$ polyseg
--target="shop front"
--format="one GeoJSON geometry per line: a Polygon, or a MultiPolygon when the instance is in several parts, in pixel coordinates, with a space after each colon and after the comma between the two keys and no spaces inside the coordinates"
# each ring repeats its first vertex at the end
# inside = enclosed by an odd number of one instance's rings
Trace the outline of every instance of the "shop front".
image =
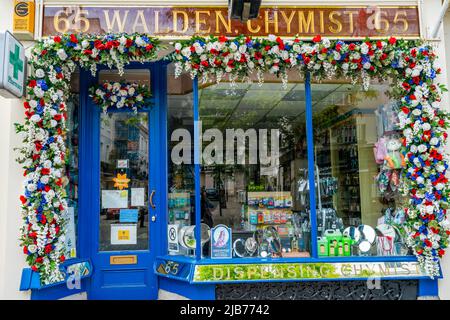
{"type": "Polygon", "coordinates": [[[21,241],[30,266],[22,272],[21,290],[32,290],[33,299],[60,298],[85,291],[88,299],[416,299],[423,296],[438,296],[438,281],[443,275],[438,260],[447,245],[448,227],[446,223],[447,179],[443,145],[448,118],[439,108],[441,88],[435,78],[439,72],[431,46],[421,42],[421,7],[416,4],[373,6],[367,4],[344,6],[263,5],[258,18],[244,22],[229,19],[226,6],[147,6],[119,7],[92,5],[65,7],[49,3],[42,7],[40,32],[44,38],[32,52],[32,74],[29,78],[25,125],[19,131],[27,132],[22,153],[27,183],[22,199],[24,222],[21,241]]]}

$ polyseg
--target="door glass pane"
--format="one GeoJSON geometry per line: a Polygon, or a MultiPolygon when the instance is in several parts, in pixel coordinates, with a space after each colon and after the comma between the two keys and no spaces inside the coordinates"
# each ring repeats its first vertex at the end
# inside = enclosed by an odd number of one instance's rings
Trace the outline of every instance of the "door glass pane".
{"type": "Polygon", "coordinates": [[[100,251],[123,250],[147,250],[149,245],[148,218],[148,184],[149,162],[148,148],[149,144],[148,113],[139,113],[127,112],[125,113],[115,113],[101,114],[100,123],[100,193],[101,200],[100,211],[100,251]]]}

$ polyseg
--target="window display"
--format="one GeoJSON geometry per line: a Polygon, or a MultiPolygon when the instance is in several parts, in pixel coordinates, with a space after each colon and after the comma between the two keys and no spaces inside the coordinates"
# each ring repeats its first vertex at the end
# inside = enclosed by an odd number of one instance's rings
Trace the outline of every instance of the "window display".
{"type": "MultiPolygon", "coordinates": [[[[203,236],[209,238],[202,240],[202,257],[219,258],[299,258],[311,256],[311,247],[316,246],[318,257],[381,256],[404,255],[409,254],[399,227],[405,220],[401,195],[404,158],[401,152],[401,134],[396,127],[397,104],[386,95],[388,84],[374,84],[368,92],[348,83],[332,84],[312,84],[312,110],[314,163],[312,177],[309,173],[307,153],[305,85],[300,81],[289,83],[284,90],[278,80],[274,78],[268,83],[235,83],[231,89],[229,83],[200,85],[198,96],[201,136],[200,210],[203,236]],[[316,230],[312,236],[310,218],[312,189],[315,193],[316,230]],[[314,181],[314,187],[310,186],[310,179],[314,181]],[[223,232],[217,233],[219,226],[223,232]],[[225,234],[230,235],[225,242],[225,234]]],[[[169,95],[169,132],[172,136],[169,154],[173,156],[174,149],[182,161],[178,164],[171,163],[169,170],[169,225],[175,225],[178,233],[179,254],[195,255],[194,165],[184,160],[193,159],[193,140],[187,145],[178,129],[185,129],[190,138],[193,131],[192,94],[169,95]]]]}
{"type": "Polygon", "coordinates": [[[194,166],[191,160],[193,157],[193,141],[190,140],[193,135],[193,104],[192,81],[188,75],[184,75],[183,81],[174,81],[173,65],[168,65],[168,72],[167,121],[168,127],[168,200],[168,236],[169,248],[168,253],[172,255],[186,255],[193,256],[196,248],[195,235],[195,197],[194,166]]]}
{"type": "Polygon", "coordinates": [[[273,77],[272,82],[260,85],[256,83],[238,83],[232,90],[229,83],[213,84],[206,84],[199,91],[199,106],[202,131],[202,152],[203,160],[200,179],[202,191],[202,214],[211,218],[212,226],[225,225],[231,230],[232,258],[247,258],[310,257],[311,237],[309,215],[309,194],[302,183],[307,165],[305,125],[305,107],[304,84],[300,81],[288,84],[286,89],[282,88],[280,80],[273,77]]]}
{"type": "Polygon", "coordinates": [[[368,91],[363,91],[357,86],[345,84],[312,84],[313,121],[316,169],[317,197],[318,253],[320,257],[345,256],[406,255],[407,251],[399,226],[403,223],[405,216],[402,208],[401,183],[404,158],[400,151],[401,147],[400,133],[396,127],[397,104],[384,93],[388,90],[388,84],[373,84],[368,91]]]}

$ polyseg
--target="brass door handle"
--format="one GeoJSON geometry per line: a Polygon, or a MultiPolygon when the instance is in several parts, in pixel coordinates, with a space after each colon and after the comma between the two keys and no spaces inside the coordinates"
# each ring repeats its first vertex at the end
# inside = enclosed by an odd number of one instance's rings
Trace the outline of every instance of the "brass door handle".
{"type": "Polygon", "coordinates": [[[157,208],[156,207],[153,202],[153,197],[155,193],[155,190],[152,190],[151,195],[150,193],[149,201],[152,208],[153,209],[157,208]]]}

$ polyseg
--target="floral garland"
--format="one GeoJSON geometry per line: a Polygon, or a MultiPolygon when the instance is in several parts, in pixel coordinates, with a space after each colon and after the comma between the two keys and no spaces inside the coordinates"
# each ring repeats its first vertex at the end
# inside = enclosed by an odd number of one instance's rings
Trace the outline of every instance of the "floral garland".
{"type": "Polygon", "coordinates": [[[104,82],[103,84],[89,88],[90,95],[95,103],[101,107],[106,114],[109,107],[119,109],[125,107],[132,108],[136,113],[139,108],[144,107],[146,103],[145,99],[150,97],[149,89],[145,86],[137,83],[115,82],[104,82]]]}
{"type": "MultiPolygon", "coordinates": [[[[445,175],[448,167],[444,147],[450,122],[448,114],[439,108],[440,94],[445,88],[434,81],[440,70],[436,64],[436,56],[428,45],[391,38],[384,41],[366,41],[354,42],[332,41],[316,36],[311,43],[297,39],[285,40],[272,36],[262,39],[240,36],[234,39],[212,37],[208,38],[195,37],[175,44],[175,53],[170,57],[175,63],[177,77],[185,70],[193,77],[200,77],[205,81],[213,77],[217,82],[226,76],[233,84],[237,79],[248,80],[255,71],[261,83],[264,71],[278,75],[287,84],[287,71],[295,68],[302,73],[309,71],[315,78],[348,77],[354,82],[362,80],[364,87],[368,87],[371,79],[393,79],[392,95],[401,102],[400,121],[399,125],[403,131],[403,150],[406,156],[405,178],[407,186],[403,191],[410,199],[405,211],[407,218],[404,229],[408,236],[407,242],[428,274],[433,277],[439,273],[438,257],[443,255],[448,242],[449,224],[446,218],[449,188],[445,175]]],[[[65,258],[64,233],[67,209],[65,186],[67,182],[65,175],[66,150],[65,146],[66,120],[65,98],[69,95],[70,76],[77,64],[95,74],[98,63],[116,68],[122,74],[125,65],[132,61],[154,61],[161,46],[158,40],[143,34],[133,34],[79,35],[71,34],[52,37],[36,43],[29,60],[35,72],[28,80],[24,124],[16,125],[16,130],[24,135],[23,143],[18,160],[23,166],[25,179],[24,183],[25,193],[20,197],[23,222],[20,240],[29,265],[40,274],[42,283],[47,284],[64,280],[58,266],[65,258]]]]}
{"type": "Polygon", "coordinates": [[[401,102],[399,117],[399,126],[403,132],[403,151],[406,158],[406,166],[404,170],[405,186],[402,193],[410,199],[405,209],[407,220],[403,227],[406,235],[406,242],[412,249],[425,272],[432,277],[439,275],[438,257],[442,257],[448,244],[450,226],[446,216],[448,206],[449,184],[446,175],[448,167],[448,158],[444,151],[444,146],[447,136],[446,130],[449,126],[449,115],[440,108],[441,92],[447,90],[444,86],[436,83],[436,76],[441,71],[436,62],[436,57],[431,47],[419,41],[406,41],[393,38],[375,41],[370,39],[354,42],[333,41],[316,36],[308,43],[299,39],[285,40],[272,35],[264,39],[241,36],[232,39],[211,36],[207,38],[198,37],[174,43],[175,51],[171,58],[175,63],[175,75],[179,76],[183,72],[189,72],[192,78],[198,77],[205,81],[215,79],[218,83],[224,78],[228,79],[232,85],[238,80],[249,81],[254,73],[261,84],[263,80],[263,73],[268,72],[281,77],[283,84],[287,83],[287,70],[296,69],[302,74],[308,72],[316,79],[339,77],[350,79],[354,83],[362,81],[364,89],[368,89],[371,79],[392,80],[391,95],[401,102]]]}
{"type": "Polygon", "coordinates": [[[27,87],[28,97],[24,103],[25,111],[25,123],[16,125],[16,131],[22,133],[24,137],[18,161],[23,166],[25,179],[24,183],[25,193],[20,196],[23,221],[20,240],[26,259],[32,270],[40,273],[42,284],[49,284],[63,280],[63,275],[59,269],[59,264],[65,260],[65,229],[67,206],[65,186],[68,182],[65,175],[66,149],[65,143],[66,125],[66,98],[69,94],[70,77],[77,63],[83,68],[88,69],[95,75],[98,64],[104,64],[110,68],[115,67],[122,75],[124,66],[132,61],[149,61],[157,58],[157,52],[162,47],[157,39],[144,34],[131,34],[81,35],[72,34],[52,37],[36,43],[29,62],[33,69],[33,75],[28,78],[27,87]]]}

